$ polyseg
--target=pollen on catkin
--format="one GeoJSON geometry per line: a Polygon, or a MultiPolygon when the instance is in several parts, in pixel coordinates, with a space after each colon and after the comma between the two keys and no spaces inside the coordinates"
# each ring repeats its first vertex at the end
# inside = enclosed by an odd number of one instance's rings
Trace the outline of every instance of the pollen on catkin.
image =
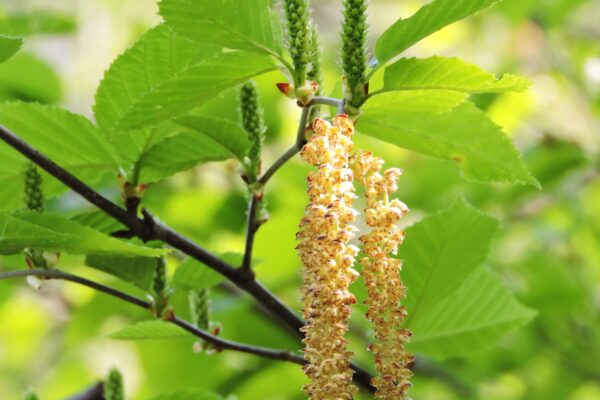
{"type": "Polygon", "coordinates": [[[365,191],[366,205],[365,213],[366,223],[372,229],[367,233],[359,237],[365,256],[359,261],[363,267],[363,275],[369,298],[364,302],[368,305],[367,317],[373,324],[375,342],[369,346],[369,350],[374,353],[376,369],[379,375],[373,379],[372,383],[376,388],[375,398],[382,400],[396,400],[403,399],[410,384],[411,371],[408,367],[414,359],[405,349],[405,344],[411,338],[411,332],[401,326],[407,311],[401,302],[405,295],[405,288],[400,278],[401,261],[391,256],[395,254],[404,237],[404,233],[397,224],[400,218],[409,211],[407,206],[398,199],[390,199],[390,195],[397,190],[397,181],[401,174],[399,169],[391,168],[381,173],[383,160],[374,156],[369,152],[361,152],[354,155],[352,164],[356,180],[362,182],[365,191]]]}
{"type": "Polygon", "coordinates": [[[359,250],[349,243],[357,229],[352,225],[357,214],[351,205],[355,198],[352,171],[349,167],[349,154],[353,147],[352,137],[354,128],[351,120],[345,116],[337,116],[331,124],[321,119],[315,119],[312,135],[301,151],[302,159],[318,168],[307,176],[309,202],[299,226],[297,249],[304,266],[303,275],[305,284],[302,293],[306,324],[303,328],[305,349],[304,354],[307,364],[303,368],[310,381],[303,389],[312,400],[351,399],[356,390],[352,382],[353,373],[350,367],[350,357],[352,353],[348,351],[345,336],[351,311],[350,306],[355,300],[348,287],[358,276],[352,265],[359,250]]]}

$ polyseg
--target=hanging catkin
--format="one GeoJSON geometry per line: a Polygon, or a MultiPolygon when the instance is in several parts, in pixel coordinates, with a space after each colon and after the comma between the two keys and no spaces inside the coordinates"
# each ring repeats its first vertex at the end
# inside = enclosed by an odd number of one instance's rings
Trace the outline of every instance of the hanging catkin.
{"type": "Polygon", "coordinates": [[[355,303],[355,298],[348,290],[350,283],[356,279],[358,273],[352,268],[358,249],[348,243],[355,236],[356,228],[352,225],[357,214],[351,205],[355,197],[352,181],[352,172],[349,166],[349,154],[352,149],[353,123],[345,116],[338,116],[330,123],[317,118],[314,123],[314,132],[300,154],[304,160],[319,169],[309,173],[307,180],[310,203],[306,208],[297,237],[300,243],[297,248],[304,266],[303,275],[305,284],[302,291],[306,324],[303,328],[305,349],[304,356],[308,363],[303,369],[311,381],[304,389],[310,399],[322,400],[339,399],[351,399],[357,388],[352,383],[352,371],[349,366],[351,353],[347,349],[346,334],[351,304],[355,303]]]}
{"type": "Polygon", "coordinates": [[[407,206],[397,199],[390,200],[390,195],[397,190],[397,181],[402,172],[396,168],[391,168],[380,174],[383,160],[375,157],[369,152],[355,154],[353,165],[356,180],[362,182],[365,191],[366,205],[365,213],[367,225],[372,228],[368,233],[358,237],[362,244],[365,255],[360,261],[363,267],[363,275],[368,293],[366,302],[368,306],[367,317],[373,324],[375,342],[368,347],[374,354],[378,376],[374,378],[372,383],[377,389],[375,394],[377,399],[386,400],[403,400],[406,390],[410,387],[409,378],[413,375],[408,367],[414,358],[405,350],[404,345],[411,337],[410,331],[401,327],[406,311],[401,302],[405,295],[405,289],[400,277],[401,261],[390,256],[397,253],[398,246],[403,241],[404,233],[398,226],[398,222],[402,216],[408,212],[407,206]]]}

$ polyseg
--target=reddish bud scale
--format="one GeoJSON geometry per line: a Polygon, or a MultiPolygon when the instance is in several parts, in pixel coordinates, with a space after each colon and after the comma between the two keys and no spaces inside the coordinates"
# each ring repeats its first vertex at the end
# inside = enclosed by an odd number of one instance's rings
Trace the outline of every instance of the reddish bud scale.
{"type": "Polygon", "coordinates": [[[401,174],[400,170],[393,168],[380,173],[384,161],[368,152],[355,154],[353,161],[355,178],[363,183],[367,206],[365,210],[366,222],[371,228],[370,232],[359,237],[366,257],[359,260],[364,267],[363,274],[369,298],[364,302],[369,306],[366,316],[373,324],[375,342],[369,346],[369,350],[375,354],[375,364],[379,375],[373,379],[372,383],[377,389],[375,395],[378,400],[396,400],[403,399],[410,385],[409,379],[413,375],[409,367],[414,358],[405,350],[404,346],[411,336],[411,332],[401,327],[407,310],[400,304],[405,295],[405,288],[400,278],[401,261],[390,256],[397,253],[398,246],[403,241],[404,233],[397,224],[401,217],[409,211],[405,204],[396,199],[390,200],[390,195],[397,190],[397,180],[401,174]]]}
{"type": "Polygon", "coordinates": [[[351,138],[354,131],[353,123],[345,116],[338,116],[330,123],[317,118],[314,123],[314,132],[300,154],[304,160],[319,169],[310,173],[307,179],[310,202],[301,221],[297,238],[300,242],[297,248],[304,266],[303,275],[305,283],[302,292],[306,324],[303,328],[305,348],[304,356],[308,363],[303,369],[311,382],[303,388],[310,399],[322,400],[337,399],[351,399],[357,388],[352,383],[352,371],[350,367],[350,355],[345,337],[351,310],[349,306],[355,303],[355,298],[349,291],[349,285],[357,278],[357,272],[352,268],[358,249],[348,244],[357,230],[352,224],[357,213],[351,206],[355,197],[352,172],[349,168],[349,155],[353,145],[351,138]]]}

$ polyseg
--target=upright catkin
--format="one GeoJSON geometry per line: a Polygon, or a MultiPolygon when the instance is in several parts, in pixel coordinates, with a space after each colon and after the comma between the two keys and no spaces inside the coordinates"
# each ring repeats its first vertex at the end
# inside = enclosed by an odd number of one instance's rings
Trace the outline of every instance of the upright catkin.
{"type": "Polygon", "coordinates": [[[113,367],[110,371],[108,376],[103,385],[103,395],[106,400],[125,400],[123,379],[121,374],[119,370],[113,367]]]}
{"type": "Polygon", "coordinates": [[[259,104],[258,97],[258,90],[256,85],[253,81],[249,81],[241,87],[239,95],[239,103],[240,107],[239,112],[241,118],[241,122],[243,127],[247,133],[250,143],[250,149],[248,153],[249,163],[249,174],[248,179],[249,183],[254,183],[261,171],[261,156],[265,130],[264,126],[262,110],[259,104]]]}
{"type": "Polygon", "coordinates": [[[345,84],[345,94],[347,106],[358,107],[365,97],[367,93],[367,85],[368,79],[366,78],[367,60],[366,50],[367,24],[366,18],[367,0],[344,0],[344,18],[342,26],[342,43],[341,58],[345,84]]]}
{"type": "Polygon", "coordinates": [[[352,225],[357,214],[351,205],[355,198],[352,173],[349,167],[349,154],[353,147],[352,137],[354,130],[351,120],[345,116],[337,116],[331,124],[321,119],[315,119],[312,135],[301,151],[302,159],[318,168],[307,176],[309,202],[299,226],[297,249],[304,266],[303,273],[304,283],[302,294],[306,324],[303,328],[305,349],[304,354],[307,364],[303,368],[310,381],[304,388],[309,398],[314,400],[351,399],[356,390],[352,382],[352,371],[350,367],[350,357],[352,353],[348,351],[345,336],[351,311],[350,305],[355,303],[355,298],[349,291],[349,286],[359,274],[352,268],[358,251],[357,247],[349,244],[357,229],[352,225]]]}
{"type": "Polygon", "coordinates": [[[295,84],[297,88],[305,84],[306,78],[307,66],[309,62],[308,56],[309,54],[309,34],[308,27],[309,13],[308,0],[284,0],[284,6],[286,15],[288,36],[288,46],[293,63],[295,75],[295,84]]]}
{"type": "Polygon", "coordinates": [[[403,241],[404,233],[397,224],[400,218],[409,211],[407,206],[398,199],[389,199],[397,189],[397,181],[401,174],[399,169],[391,168],[381,173],[383,160],[374,156],[369,152],[362,152],[355,155],[352,163],[356,180],[362,182],[365,191],[366,205],[365,213],[366,223],[372,229],[367,233],[359,237],[365,256],[359,261],[363,267],[363,275],[369,298],[365,302],[368,306],[367,317],[373,324],[375,342],[369,346],[369,350],[374,353],[378,376],[373,379],[372,383],[377,389],[375,395],[378,400],[396,400],[403,399],[410,384],[409,379],[413,374],[408,367],[414,359],[405,349],[405,343],[411,338],[411,332],[401,326],[407,311],[401,302],[405,295],[405,288],[400,278],[401,261],[391,256],[396,254],[399,245],[403,241]]]}

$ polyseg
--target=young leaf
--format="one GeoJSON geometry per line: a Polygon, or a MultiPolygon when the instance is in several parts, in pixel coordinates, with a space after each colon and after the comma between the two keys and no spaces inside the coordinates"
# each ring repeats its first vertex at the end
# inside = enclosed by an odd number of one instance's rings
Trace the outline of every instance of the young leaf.
{"type": "Polygon", "coordinates": [[[384,78],[384,91],[401,90],[449,90],[470,93],[503,92],[514,91],[525,91],[531,83],[522,77],[506,74],[499,79],[494,75],[474,65],[465,62],[457,58],[436,57],[423,59],[411,58],[402,58],[385,69],[384,78]]]}
{"type": "Polygon", "coordinates": [[[501,278],[484,268],[480,268],[467,278],[460,288],[425,312],[421,312],[412,319],[409,327],[413,333],[413,339],[409,345],[412,350],[417,351],[440,358],[463,356],[492,346],[509,332],[527,323],[535,316],[536,312],[522,305],[513,296],[502,284],[501,278]]]}
{"type": "Polygon", "coordinates": [[[200,163],[211,161],[218,161],[237,157],[241,162],[246,155],[250,145],[246,133],[240,125],[223,119],[205,116],[184,116],[175,121],[182,126],[186,127],[188,131],[166,139],[150,149],[142,156],[139,162],[140,170],[140,181],[148,183],[157,181],[172,175],[175,173],[189,169],[200,163]]]}
{"type": "MultiPolygon", "coordinates": [[[[15,102],[0,104],[0,123],[37,149],[49,158],[54,160],[62,167],[68,170],[85,182],[92,184],[97,182],[102,178],[104,173],[109,171],[115,173],[118,164],[115,150],[105,136],[91,122],[81,115],[74,114],[60,108],[31,103],[15,102]]],[[[10,167],[16,170],[18,166],[11,163],[10,167]]],[[[5,160],[1,159],[0,164],[4,164],[5,160]]]]}
{"type": "Polygon", "coordinates": [[[148,291],[153,281],[157,259],[148,257],[127,257],[116,255],[109,255],[91,254],[86,257],[85,263],[90,267],[107,273],[115,276],[133,284],[143,290],[148,291]]]}
{"type": "Polygon", "coordinates": [[[115,60],[105,74],[96,93],[95,104],[93,108],[97,123],[106,132],[110,132],[117,121],[146,94],[191,66],[215,55],[222,50],[210,44],[198,44],[188,39],[177,36],[172,30],[162,24],[145,33],[134,45],[115,60]]]}
{"type": "Polygon", "coordinates": [[[459,199],[446,211],[424,219],[406,230],[406,239],[400,248],[398,257],[404,261],[402,276],[405,285],[410,289],[405,303],[409,312],[409,320],[422,313],[427,313],[430,308],[458,289],[462,282],[482,264],[487,258],[491,241],[498,228],[498,222],[467,204],[464,200],[459,199]]]}
{"type": "Polygon", "coordinates": [[[137,100],[122,117],[117,125],[117,129],[133,129],[158,123],[181,115],[211,100],[216,95],[227,89],[238,85],[253,77],[276,69],[276,65],[270,57],[249,53],[236,51],[219,54],[198,64],[185,69],[174,77],[160,84],[137,100]]]}
{"type": "Polygon", "coordinates": [[[203,390],[180,390],[175,392],[162,394],[156,397],[153,397],[152,400],[223,400],[223,397],[215,393],[203,390]]]}
{"type": "Polygon", "coordinates": [[[127,326],[109,335],[109,338],[121,340],[144,340],[193,338],[193,336],[181,328],[173,324],[160,320],[147,320],[127,326]]]}
{"type": "Polygon", "coordinates": [[[63,251],[72,254],[86,254],[90,253],[109,254],[128,256],[140,256],[157,257],[163,255],[168,251],[161,249],[154,249],[137,245],[116,239],[93,229],[55,214],[47,213],[27,212],[10,213],[4,212],[0,213],[0,254],[5,255],[20,253],[24,248],[34,248],[42,250],[63,251]]]}
{"type": "Polygon", "coordinates": [[[505,182],[540,186],[532,176],[509,140],[499,127],[489,120],[486,114],[471,103],[467,102],[445,113],[433,114],[418,112],[405,112],[401,110],[385,115],[375,109],[372,113],[366,110],[357,123],[358,130],[363,133],[410,150],[441,159],[452,160],[460,165],[465,179],[482,182],[505,182]]]}
{"type": "Polygon", "coordinates": [[[3,35],[0,35],[0,63],[4,62],[15,54],[19,50],[23,43],[23,40],[20,38],[3,35]]]}
{"type": "Polygon", "coordinates": [[[282,31],[278,17],[269,7],[269,0],[163,0],[159,3],[160,13],[168,26],[181,35],[202,43],[212,44],[227,48],[249,51],[262,52],[280,57],[282,50],[282,31]]]}
{"type": "Polygon", "coordinates": [[[375,53],[380,66],[384,64],[414,44],[438,30],[446,26],[476,13],[490,6],[499,0],[435,0],[430,3],[425,5],[409,18],[398,20],[381,35],[376,44],[375,53]]]}
{"type": "MultiPolygon", "coordinates": [[[[186,258],[177,268],[172,280],[174,287],[180,290],[199,290],[211,288],[222,282],[225,278],[221,275],[203,264],[191,258],[186,258]]],[[[244,256],[237,253],[224,253],[219,256],[232,265],[240,265],[244,256]]]]}

